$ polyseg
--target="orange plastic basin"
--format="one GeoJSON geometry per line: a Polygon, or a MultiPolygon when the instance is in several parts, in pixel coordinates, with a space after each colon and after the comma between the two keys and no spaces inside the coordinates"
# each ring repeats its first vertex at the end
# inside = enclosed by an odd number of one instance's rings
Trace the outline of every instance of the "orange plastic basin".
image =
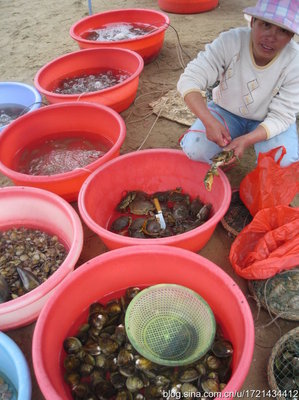
{"type": "Polygon", "coordinates": [[[78,44],[81,49],[89,48],[106,47],[108,48],[115,47],[130,49],[135,51],[142,56],[146,64],[151,62],[157,57],[163,45],[165,32],[169,25],[169,17],[162,12],[151,9],[143,9],[127,9],[111,10],[95,14],[84,18],[75,23],[70,30],[70,35],[78,44]],[[84,39],[82,34],[90,30],[98,29],[108,24],[114,24],[116,23],[139,23],[151,25],[158,28],[153,31],[153,32],[141,37],[134,38],[134,39],[114,41],[95,41],[84,39]]]}
{"type": "Polygon", "coordinates": [[[136,97],[139,81],[139,77],[143,69],[144,63],[142,57],[135,52],[130,50],[116,47],[112,48],[98,47],[100,48],[88,49],[67,54],[57,58],[47,64],[38,71],[34,79],[34,83],[39,92],[43,94],[50,103],[55,103],[71,101],[85,101],[99,103],[110,107],[119,112],[123,111],[129,107],[136,97]],[[107,70],[112,69],[125,71],[131,75],[122,82],[108,88],[92,92],[77,94],[66,94],[54,93],[52,90],[56,88],[58,82],[66,78],[76,77],[83,74],[89,74],[90,71],[103,70],[107,70]]]}
{"type": "Polygon", "coordinates": [[[68,250],[67,256],[57,270],[43,283],[33,290],[15,299],[0,304],[0,330],[6,330],[20,327],[28,324],[36,320],[47,299],[52,296],[56,289],[67,276],[73,271],[81,253],[83,245],[83,231],[80,219],[78,215],[70,204],[58,196],[48,191],[35,188],[25,187],[6,187],[0,189],[0,231],[10,230],[14,227],[24,227],[38,229],[51,235],[56,235],[68,250]]]}
{"type": "Polygon", "coordinates": [[[79,211],[84,221],[102,240],[109,249],[113,249],[125,246],[140,244],[144,245],[153,244],[165,244],[184,248],[194,251],[201,249],[209,240],[215,229],[217,224],[225,214],[229,206],[231,197],[231,186],[223,171],[219,171],[219,176],[215,177],[211,192],[207,191],[204,186],[204,177],[209,168],[209,164],[192,161],[180,150],[160,149],[152,149],[134,152],[120,156],[100,167],[90,175],[83,184],[78,197],[79,211]],[[169,190],[180,187],[194,199],[198,195],[203,202],[212,204],[212,216],[202,225],[194,229],[179,235],[164,238],[148,239],[141,239],[123,236],[108,230],[115,209],[125,191],[136,190],[141,190],[147,193],[153,193],[157,191],[169,190]]]}
{"type": "Polygon", "coordinates": [[[185,14],[200,13],[211,10],[218,6],[218,0],[158,0],[158,4],[161,9],[168,12],[181,14],[185,14]]]}
{"type": "Polygon", "coordinates": [[[73,201],[77,200],[79,191],[84,181],[90,173],[102,164],[119,155],[120,148],[124,141],[126,134],[126,129],[125,124],[121,116],[112,109],[102,105],[82,102],[71,102],[51,105],[28,113],[9,124],[7,128],[3,130],[0,136],[0,171],[11,179],[16,185],[20,185],[37,187],[51,191],[61,196],[68,201],[73,201]],[[61,133],[67,138],[68,131],[73,135],[77,131],[79,136],[84,132],[89,132],[100,139],[104,139],[112,144],[110,149],[101,157],[92,163],[83,168],[79,168],[68,172],[52,175],[30,175],[16,171],[15,160],[15,156],[23,150],[29,147],[41,139],[50,140],[61,133]]]}
{"type": "Polygon", "coordinates": [[[62,361],[65,354],[62,347],[64,339],[77,333],[78,327],[86,321],[89,305],[94,302],[105,298],[106,301],[123,294],[126,288],[134,286],[141,287],[164,283],[169,283],[183,285],[195,291],[208,302],[225,336],[232,342],[234,351],[232,365],[232,375],[223,392],[228,396],[229,392],[234,392],[241,388],[251,364],[254,344],[254,326],[251,311],[244,295],[236,283],[220,268],[210,261],[194,253],[182,249],[163,246],[150,245],[129,247],[115,250],[105,253],[87,262],[75,270],[61,285],[56,291],[55,296],[50,299],[43,309],[35,326],[32,349],[34,370],[40,388],[46,400],[63,400],[72,399],[69,388],[65,382],[62,361]]]}

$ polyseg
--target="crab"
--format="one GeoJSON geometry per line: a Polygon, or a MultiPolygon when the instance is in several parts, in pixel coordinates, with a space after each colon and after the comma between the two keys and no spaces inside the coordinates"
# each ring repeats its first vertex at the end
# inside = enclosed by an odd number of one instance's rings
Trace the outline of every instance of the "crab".
{"type": "Polygon", "coordinates": [[[133,220],[131,225],[129,227],[128,232],[130,237],[141,238],[145,237],[142,231],[142,228],[144,223],[146,219],[146,217],[141,217],[133,220]]]}
{"type": "Polygon", "coordinates": [[[135,198],[137,193],[136,191],[128,191],[130,192],[126,192],[124,196],[123,196],[121,200],[118,204],[116,208],[117,211],[121,211],[121,212],[126,210],[126,209],[129,205],[135,198]]]}
{"type": "Polygon", "coordinates": [[[223,150],[212,157],[211,160],[212,162],[211,167],[207,172],[204,178],[204,184],[207,190],[211,191],[214,178],[214,176],[218,176],[218,168],[228,163],[229,162],[235,157],[234,150],[223,150]]]}
{"type": "Polygon", "coordinates": [[[206,203],[200,210],[197,215],[197,221],[200,222],[204,222],[208,220],[210,212],[212,208],[212,204],[210,203],[206,203]]]}
{"type": "Polygon", "coordinates": [[[151,237],[157,237],[160,235],[161,231],[161,227],[159,221],[157,221],[157,219],[153,217],[146,219],[143,225],[142,230],[145,234],[151,237]]]}
{"type": "Polygon", "coordinates": [[[234,150],[224,150],[216,154],[211,158],[212,163],[212,167],[213,165],[217,168],[223,165],[228,163],[230,161],[235,157],[234,150]]]}
{"type": "Polygon", "coordinates": [[[151,200],[144,199],[136,197],[129,205],[129,210],[132,214],[137,215],[147,215],[155,210],[155,207],[151,200]]]}
{"type": "Polygon", "coordinates": [[[130,226],[132,222],[132,218],[129,216],[123,215],[125,216],[121,216],[114,220],[111,225],[110,230],[116,233],[120,233],[127,231],[127,230],[130,226]]]}
{"type": "Polygon", "coordinates": [[[169,193],[169,195],[168,200],[173,203],[176,202],[184,202],[188,204],[190,203],[190,197],[188,194],[182,193],[182,189],[183,188],[179,187],[169,193]]]}
{"type": "Polygon", "coordinates": [[[216,167],[212,165],[212,166],[208,171],[205,176],[204,180],[204,184],[207,190],[210,191],[211,191],[214,178],[214,176],[215,176],[219,175],[216,167]]]}

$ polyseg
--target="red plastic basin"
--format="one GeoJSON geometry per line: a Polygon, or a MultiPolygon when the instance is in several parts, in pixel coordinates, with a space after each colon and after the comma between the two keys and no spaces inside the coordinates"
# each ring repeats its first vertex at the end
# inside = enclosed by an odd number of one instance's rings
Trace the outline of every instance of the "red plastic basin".
{"type": "Polygon", "coordinates": [[[143,9],[125,9],[111,10],[95,14],[84,18],[75,23],[70,30],[70,35],[78,44],[81,49],[103,47],[119,47],[133,50],[142,56],[145,63],[149,63],[157,57],[163,45],[165,32],[169,25],[169,17],[162,12],[151,9],[143,9]],[[84,39],[82,34],[90,30],[98,29],[108,24],[114,24],[116,23],[139,23],[152,25],[158,28],[154,31],[144,36],[132,39],[106,42],[107,41],[95,41],[84,39]]]}
{"type": "Polygon", "coordinates": [[[209,165],[205,163],[196,162],[189,159],[180,150],[160,149],[150,149],[129,153],[110,161],[93,172],[82,185],[78,199],[79,211],[84,221],[102,240],[109,249],[113,249],[125,246],[134,245],[163,244],[185,248],[196,252],[205,245],[213,233],[217,224],[225,214],[229,206],[231,197],[231,188],[228,180],[223,172],[219,170],[219,176],[215,177],[211,192],[205,189],[203,181],[209,165]],[[119,235],[108,230],[114,211],[124,192],[132,190],[141,190],[147,193],[153,193],[159,191],[174,189],[180,187],[194,199],[198,195],[203,202],[212,204],[212,215],[206,223],[188,232],[171,237],[152,239],[140,239],[119,235]]]}
{"type": "Polygon", "coordinates": [[[83,231],[80,219],[78,215],[72,207],[64,200],[51,192],[39,189],[27,187],[7,187],[0,189],[0,231],[8,230],[14,227],[18,227],[23,226],[40,230],[56,236],[62,241],[68,250],[68,255],[58,269],[43,283],[35,289],[16,299],[0,304],[0,330],[6,330],[23,326],[33,322],[38,316],[47,299],[53,294],[60,283],[73,271],[78,260],[83,246],[83,231]]]}
{"type": "Polygon", "coordinates": [[[130,286],[147,286],[163,283],[170,283],[183,285],[195,291],[208,302],[225,335],[232,342],[234,350],[232,368],[232,375],[223,393],[228,393],[240,389],[246,377],[251,363],[254,344],[254,327],[252,315],[246,299],[239,287],[223,270],[208,260],[194,253],[182,249],[151,245],[130,247],[115,250],[105,253],[87,262],[73,272],[61,285],[57,290],[55,296],[49,300],[40,314],[34,331],[32,351],[34,369],[38,384],[46,400],[63,400],[72,398],[63,377],[62,359],[63,355],[62,344],[65,338],[76,333],[78,328],[86,319],[89,305],[94,302],[105,297],[107,301],[130,286]]]}
{"type": "Polygon", "coordinates": [[[70,101],[85,101],[103,104],[110,107],[119,112],[123,111],[129,107],[136,97],[139,81],[139,77],[143,69],[144,63],[142,57],[135,52],[130,50],[116,47],[112,48],[98,47],[100,48],[88,49],[67,54],[57,58],[47,64],[38,71],[34,79],[34,83],[39,92],[43,94],[50,103],[54,103],[70,101]],[[66,78],[76,77],[83,74],[88,74],[92,71],[99,70],[107,70],[112,69],[126,71],[131,75],[122,82],[111,87],[105,89],[87,93],[73,95],[54,93],[52,90],[56,88],[58,82],[66,78]]]}
{"type": "Polygon", "coordinates": [[[124,141],[126,133],[125,123],[120,115],[112,109],[102,105],[82,102],[70,102],[47,106],[27,114],[19,118],[10,124],[2,133],[0,137],[0,172],[12,179],[16,185],[21,185],[37,187],[51,191],[61,196],[68,201],[73,201],[77,199],[80,188],[87,176],[98,167],[107,161],[119,155],[120,148],[124,141]],[[64,133],[64,137],[69,133],[73,137],[75,132],[82,136],[82,132],[87,132],[100,139],[104,139],[111,144],[111,148],[101,157],[83,169],[78,169],[60,174],[37,176],[21,173],[16,170],[15,161],[16,154],[29,147],[36,142],[42,139],[49,140],[54,137],[57,138],[57,134],[64,133]]]}
{"type": "Polygon", "coordinates": [[[158,0],[158,4],[161,9],[168,12],[181,14],[185,14],[200,13],[211,10],[218,6],[218,0],[158,0]]]}

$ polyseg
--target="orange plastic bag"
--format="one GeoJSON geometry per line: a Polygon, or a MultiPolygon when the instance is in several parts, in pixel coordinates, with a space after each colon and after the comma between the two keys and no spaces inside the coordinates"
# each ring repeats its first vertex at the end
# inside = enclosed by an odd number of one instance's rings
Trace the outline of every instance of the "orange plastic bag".
{"type": "Polygon", "coordinates": [[[264,153],[259,154],[257,167],[242,180],[240,186],[240,197],[253,217],[259,210],[280,205],[289,205],[299,190],[299,162],[294,163],[286,167],[281,167],[280,163],[283,157],[286,153],[285,147],[281,146],[264,153]],[[281,155],[277,161],[275,161],[275,156],[279,150],[282,150],[281,155]]]}
{"type": "Polygon", "coordinates": [[[251,223],[244,228],[236,238],[231,247],[229,257],[231,263],[236,273],[246,279],[266,279],[273,276],[282,271],[299,265],[299,208],[295,208],[284,206],[278,206],[261,210],[256,214],[251,223]]]}

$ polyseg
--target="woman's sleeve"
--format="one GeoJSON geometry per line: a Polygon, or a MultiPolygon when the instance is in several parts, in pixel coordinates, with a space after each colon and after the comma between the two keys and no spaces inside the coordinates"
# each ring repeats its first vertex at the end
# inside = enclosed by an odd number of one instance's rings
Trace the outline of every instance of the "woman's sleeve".
{"type": "Polygon", "coordinates": [[[278,93],[273,98],[269,106],[269,110],[267,116],[261,124],[265,129],[267,133],[267,140],[287,130],[290,125],[295,122],[297,113],[299,112],[299,57],[297,57],[298,62],[293,64],[292,68],[285,71],[283,83],[278,90],[278,93]]]}
{"type": "Polygon", "coordinates": [[[180,77],[177,86],[179,92],[184,97],[190,92],[198,91],[200,92],[205,91],[208,86],[212,86],[220,77],[223,73],[225,71],[230,52],[228,44],[234,39],[229,30],[228,32],[223,33],[210,44],[206,45],[205,50],[198,53],[197,57],[189,63],[180,77]]]}

